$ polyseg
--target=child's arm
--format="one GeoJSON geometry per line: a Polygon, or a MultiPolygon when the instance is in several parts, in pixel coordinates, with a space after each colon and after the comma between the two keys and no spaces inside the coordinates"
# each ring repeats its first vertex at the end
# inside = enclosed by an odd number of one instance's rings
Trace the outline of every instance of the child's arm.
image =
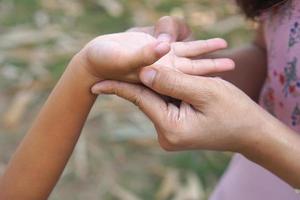
{"type": "Polygon", "coordinates": [[[96,98],[95,96],[89,93],[90,86],[99,79],[90,76],[87,72],[80,68],[81,64],[79,60],[74,59],[70,64],[48,99],[34,124],[21,143],[18,149],[10,162],[4,175],[0,180],[0,199],[7,200],[39,200],[46,199],[58,180],[70,156],[76,143],[87,116],[96,98]]]}
{"type": "Polygon", "coordinates": [[[69,65],[46,102],[32,127],[24,138],[10,162],[5,173],[0,180],[0,200],[41,200],[47,198],[58,180],[70,156],[77,141],[88,114],[97,96],[90,94],[91,86],[104,77],[110,76],[114,75],[117,79],[121,79],[127,76],[132,76],[136,72],[130,72],[131,68],[147,64],[151,64],[157,60],[163,55],[168,52],[168,47],[161,48],[156,52],[156,44],[152,42],[145,42],[136,47],[135,52],[133,47],[129,45],[123,49],[115,43],[121,36],[121,34],[110,38],[107,36],[91,43],[92,47],[88,46],[75,56],[69,65]],[[111,74],[113,70],[111,65],[102,65],[102,56],[109,55],[104,62],[110,63],[122,73],[117,78],[118,72],[111,74]],[[111,43],[115,45],[113,49],[109,48],[111,43]],[[124,49],[131,53],[125,55],[124,49]]]}

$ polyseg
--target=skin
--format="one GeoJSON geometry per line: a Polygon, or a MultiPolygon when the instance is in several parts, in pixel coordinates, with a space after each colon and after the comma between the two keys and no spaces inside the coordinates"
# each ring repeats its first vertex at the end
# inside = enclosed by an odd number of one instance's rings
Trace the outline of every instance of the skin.
{"type": "Polygon", "coordinates": [[[142,81],[148,88],[138,85],[114,81],[104,81],[94,86],[93,93],[111,94],[115,94],[136,104],[149,118],[153,123],[156,128],[160,145],[166,150],[172,151],[196,149],[228,151],[238,152],[244,155],[251,160],[266,168],[296,188],[300,188],[300,137],[293,131],[264,110],[239,89],[230,83],[220,78],[204,77],[198,77],[184,74],[165,67],[153,68],[143,69],[140,76],[142,81]],[[173,104],[165,101],[158,94],[169,96],[183,101],[179,108],[173,104]]]}
{"type": "MultiPolygon", "coordinates": [[[[179,63],[186,66],[185,62],[192,62],[192,60],[187,58],[182,61],[183,57],[173,54],[168,43],[158,41],[154,38],[146,34],[140,33],[123,33],[101,36],[95,39],[88,44],[77,54],[73,58],[43,107],[32,126],[24,138],[10,161],[4,174],[0,179],[0,199],[19,200],[40,200],[47,199],[58,180],[70,156],[79,137],[89,112],[93,104],[96,99],[96,95],[91,94],[90,89],[94,84],[105,79],[112,79],[136,83],[140,82],[138,74],[142,67],[150,65],[155,68],[160,68],[160,63],[170,65],[171,70],[179,71],[174,63],[179,63]]],[[[200,49],[199,54],[213,51],[225,47],[224,42],[218,39],[214,41],[202,41],[203,44],[210,44],[205,46],[206,50],[200,49]]],[[[219,62],[219,66],[205,67],[205,71],[215,72],[224,70],[233,69],[232,62],[226,58],[224,63],[219,62]]],[[[203,63],[195,62],[193,68],[202,68],[203,63]]],[[[219,61],[207,60],[207,62],[214,63],[219,61]]],[[[187,42],[187,46],[193,44],[187,42]]],[[[188,71],[192,70],[188,68],[184,69],[188,71]]],[[[198,70],[197,73],[202,72],[198,70]]]]}
{"type": "MultiPolygon", "coordinates": [[[[228,56],[236,62],[236,71],[219,74],[223,79],[210,77],[197,77],[178,72],[166,67],[156,68],[151,67],[143,69],[140,74],[141,80],[148,88],[142,86],[114,81],[106,81],[99,83],[92,88],[93,93],[115,94],[134,103],[148,116],[155,126],[158,134],[158,139],[162,147],[168,150],[206,149],[238,152],[277,175],[295,188],[300,188],[300,138],[298,134],[269,114],[253,101],[257,99],[266,75],[266,57],[265,44],[262,32],[262,26],[257,30],[257,36],[253,43],[237,49],[219,54],[213,54],[208,57],[228,56]],[[179,107],[165,101],[158,94],[169,96],[183,101],[179,107]]],[[[169,34],[170,42],[188,38],[189,34],[183,37],[179,27],[183,25],[169,16],[170,23],[161,25],[159,21],[151,30],[164,34],[163,38],[166,38],[165,34],[169,34]]],[[[181,52],[191,54],[187,49],[181,52]]],[[[141,31],[150,30],[142,27],[141,31]]],[[[138,27],[134,31],[139,31],[138,27]]]]}
{"type": "MultiPolygon", "coordinates": [[[[190,55],[192,54],[191,58],[197,59],[202,58],[229,58],[233,60],[235,64],[235,70],[228,71],[224,73],[217,73],[212,76],[218,76],[232,83],[243,91],[253,99],[257,101],[260,91],[265,79],[267,70],[267,63],[266,46],[263,31],[263,23],[257,30],[254,40],[250,43],[235,49],[224,50],[224,51],[211,54],[205,54],[200,57],[194,54],[193,53],[193,49],[186,48],[182,49],[182,52],[186,52],[190,55]]],[[[132,28],[127,31],[132,32],[143,32],[158,38],[158,40],[166,42],[189,41],[193,40],[192,34],[187,24],[177,17],[165,16],[160,18],[154,26],[132,28]]],[[[208,73],[204,75],[210,75],[208,73]]]]}

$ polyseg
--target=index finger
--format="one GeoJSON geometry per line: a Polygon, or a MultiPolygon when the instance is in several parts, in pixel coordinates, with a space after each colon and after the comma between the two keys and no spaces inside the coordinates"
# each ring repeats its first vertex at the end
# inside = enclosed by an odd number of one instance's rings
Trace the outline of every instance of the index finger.
{"type": "Polygon", "coordinates": [[[219,50],[227,48],[228,44],[227,43],[224,39],[218,38],[212,38],[214,39],[202,40],[186,42],[177,42],[173,44],[172,43],[172,48],[175,54],[180,57],[194,57],[201,56],[201,55],[213,52],[217,50],[219,50]]]}

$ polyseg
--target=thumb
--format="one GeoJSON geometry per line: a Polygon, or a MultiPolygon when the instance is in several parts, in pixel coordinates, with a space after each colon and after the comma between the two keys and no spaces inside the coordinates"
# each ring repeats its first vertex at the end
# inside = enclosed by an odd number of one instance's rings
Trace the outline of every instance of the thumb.
{"type": "Polygon", "coordinates": [[[196,103],[195,100],[199,101],[208,95],[212,92],[210,87],[211,83],[210,78],[193,76],[181,73],[181,72],[170,69],[166,67],[152,68],[154,67],[146,67],[141,70],[140,77],[141,80],[144,84],[158,93],[178,99],[182,100],[188,103],[192,104],[196,103]]]}
{"type": "Polygon", "coordinates": [[[148,66],[153,64],[158,61],[158,60],[169,52],[171,48],[169,43],[165,42],[162,42],[157,41],[150,43],[142,47],[136,51],[135,50],[134,55],[129,55],[128,60],[127,58],[128,62],[127,61],[126,65],[132,66],[132,68],[138,68],[148,66]]]}

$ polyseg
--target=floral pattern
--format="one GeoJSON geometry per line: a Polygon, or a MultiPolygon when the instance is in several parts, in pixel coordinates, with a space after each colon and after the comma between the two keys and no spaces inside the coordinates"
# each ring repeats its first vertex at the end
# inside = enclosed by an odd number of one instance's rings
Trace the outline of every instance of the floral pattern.
{"type": "Polygon", "coordinates": [[[300,42],[300,26],[298,22],[295,22],[290,30],[289,39],[289,48],[293,47],[295,45],[299,42],[300,42]]]}
{"type": "Polygon", "coordinates": [[[262,101],[266,110],[274,116],[276,116],[274,108],[275,108],[274,90],[275,89],[269,88],[268,88],[265,95],[262,97],[262,101]]]}
{"type": "Polygon", "coordinates": [[[298,104],[297,103],[293,110],[291,117],[293,127],[294,126],[296,126],[300,124],[300,109],[298,104]]]}
{"type": "Polygon", "coordinates": [[[292,61],[288,62],[286,67],[284,68],[283,73],[279,75],[279,81],[283,86],[283,90],[285,97],[288,97],[290,94],[295,96],[296,94],[296,88],[300,86],[300,84],[299,80],[297,76],[297,68],[298,58],[296,57],[294,57],[292,61]]]}
{"type": "Polygon", "coordinates": [[[260,104],[270,113],[300,133],[300,71],[299,67],[300,57],[300,3],[296,0],[290,0],[283,5],[266,12],[262,18],[265,29],[266,40],[268,56],[268,77],[266,80],[260,96],[260,104]]]}

